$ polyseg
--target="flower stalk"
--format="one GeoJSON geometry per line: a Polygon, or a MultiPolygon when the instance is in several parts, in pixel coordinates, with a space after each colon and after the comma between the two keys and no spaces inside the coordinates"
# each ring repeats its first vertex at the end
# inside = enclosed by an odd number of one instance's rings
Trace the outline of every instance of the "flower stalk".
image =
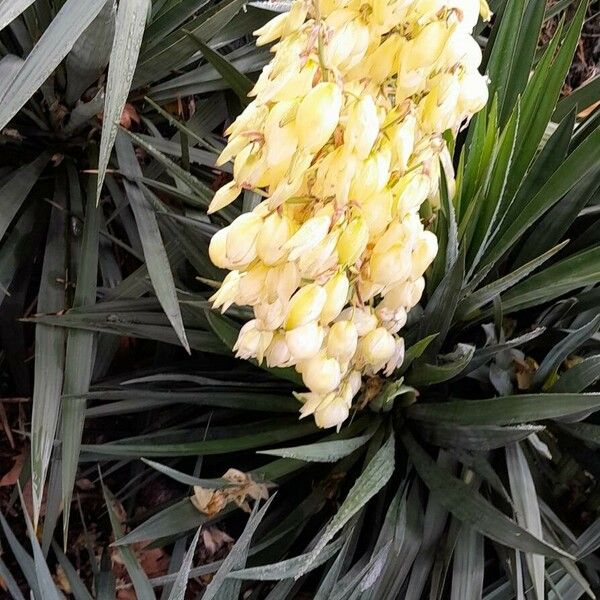
{"type": "Polygon", "coordinates": [[[437,237],[426,229],[420,216],[424,206],[437,207],[440,177],[444,173],[452,190],[451,160],[443,135],[453,134],[487,102],[487,81],[478,71],[482,54],[471,34],[480,12],[489,17],[487,5],[473,0],[296,0],[288,13],[278,15],[257,32],[259,45],[274,42],[274,58],[264,69],[251,93],[254,100],[227,130],[229,141],[218,164],[233,159],[233,180],[218,191],[210,207],[210,213],[234,201],[244,188],[255,190],[266,198],[250,213],[243,214],[211,239],[210,256],[215,265],[231,271],[211,301],[223,310],[234,304],[252,306],[255,318],[242,327],[235,349],[239,357],[265,360],[270,367],[296,367],[309,391],[296,396],[302,401],[301,416],[312,414],[320,427],[338,427],[345,420],[366,376],[391,375],[403,360],[404,342],[400,334],[410,310],[419,302],[424,289],[424,275],[437,253],[437,237]]]}

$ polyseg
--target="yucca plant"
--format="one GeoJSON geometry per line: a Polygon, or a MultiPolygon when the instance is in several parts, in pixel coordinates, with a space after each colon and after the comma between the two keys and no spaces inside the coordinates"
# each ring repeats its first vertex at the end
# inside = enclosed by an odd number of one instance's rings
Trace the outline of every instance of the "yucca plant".
{"type": "MultiPolygon", "coordinates": [[[[491,34],[480,28],[491,100],[460,135],[454,148],[456,191],[440,190],[441,208],[431,223],[440,244],[421,304],[412,310],[404,331],[405,359],[392,378],[381,380],[338,434],[296,420],[298,377],[287,369],[265,369],[233,359],[231,350],[248,313],[234,308],[224,317],[213,311],[208,299],[224,275],[208,258],[208,242],[217,230],[256,206],[259,199],[252,191],[215,216],[205,215],[213,194],[216,157],[224,143],[218,133],[246,103],[251,81],[242,72],[256,72],[268,58],[245,36],[271,15],[262,9],[227,3],[202,8],[199,2],[153,2],[138,65],[127,43],[141,37],[140,13],[120,3],[104,104],[99,100],[108,53],[86,85],[77,51],[85,55],[85,21],[64,22],[72,42],[54,64],[39,65],[57,43],[56,23],[75,14],[67,1],[22,66],[14,56],[0,64],[16,73],[0,102],[7,169],[3,176],[5,235],[0,251],[3,296],[3,350],[13,378],[27,395],[28,375],[22,364],[29,325],[14,325],[15,317],[27,316],[36,328],[31,446],[34,518],[38,518],[46,470],[51,467],[40,542],[28,521],[32,558],[2,519],[6,540],[36,598],[60,598],[50,576],[58,562],[76,599],[91,596],[68,556],[74,541],[67,528],[77,468],[103,490],[116,551],[138,598],[182,598],[189,580],[212,573],[203,598],[315,598],[578,598],[598,590],[597,460],[599,395],[593,391],[600,372],[597,344],[600,259],[595,212],[599,183],[600,111],[581,111],[600,100],[597,79],[558,101],[585,19],[595,13],[586,3],[516,0],[491,6],[498,13],[491,34]],[[240,535],[225,559],[195,566],[200,528],[222,521],[240,535]],[[140,541],[170,550],[170,574],[149,580],[135,556],[140,541]],[[138,495],[158,477],[174,479],[182,494],[140,516],[138,495]],[[135,73],[129,113],[142,115],[137,133],[116,126],[127,94],[127,73],[135,73]],[[568,13],[545,48],[537,48],[538,34],[547,18],[568,13]],[[255,506],[242,531],[234,502],[266,495],[272,498],[255,506]],[[81,94],[100,104],[72,131],[68,127],[88,103],[75,104],[81,94]],[[97,206],[96,197],[115,133],[116,150],[97,206]],[[139,338],[126,353],[118,349],[119,338],[139,338]],[[63,543],[52,541],[62,511],[63,543]],[[170,103],[180,99],[185,109],[177,114],[170,103]],[[575,481],[584,491],[568,499],[575,481]],[[116,500],[129,510],[124,524],[116,500]],[[589,528],[575,516],[586,511],[589,528]],[[36,317],[27,309],[37,296],[36,317]],[[229,61],[214,50],[224,47],[229,61]]],[[[8,55],[27,54],[58,7],[38,0],[0,36],[8,55]]],[[[114,598],[116,585],[107,555],[99,562],[92,546],[89,561],[95,598],[114,598]]],[[[99,1],[97,26],[110,29],[113,6],[99,1]]],[[[21,597],[9,568],[0,561],[1,575],[14,597],[21,597]]],[[[98,518],[81,498],[79,524],[98,518]]],[[[20,12],[0,3],[0,25],[20,12]]]]}

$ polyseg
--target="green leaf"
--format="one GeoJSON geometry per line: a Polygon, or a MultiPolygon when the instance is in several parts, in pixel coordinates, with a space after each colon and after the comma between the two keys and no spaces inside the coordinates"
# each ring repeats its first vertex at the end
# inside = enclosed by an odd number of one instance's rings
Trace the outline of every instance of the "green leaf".
{"type": "MultiPolygon", "coordinates": [[[[96,176],[90,176],[88,180],[87,193],[87,204],[78,267],[78,277],[73,304],[74,309],[95,304],[97,277],[100,221],[102,209],[95,201],[96,176]]],[[[78,461],[85,418],[85,400],[80,398],[62,405],[62,480],[63,522],[65,541],[67,537],[73,488],[77,473],[78,461]]],[[[71,330],[68,334],[66,352],[63,394],[83,394],[88,391],[92,373],[94,358],[94,334],[88,331],[78,330],[71,330]]],[[[79,187],[79,182],[76,177],[71,186],[79,187]]]]}
{"type": "Polygon", "coordinates": [[[454,477],[438,465],[418,444],[408,430],[404,429],[400,434],[403,443],[417,472],[437,501],[459,520],[469,525],[487,537],[506,546],[527,552],[533,552],[556,558],[564,557],[572,558],[567,552],[539,539],[519,526],[484,499],[484,497],[461,480],[454,477]]]}
{"type": "Polygon", "coordinates": [[[465,260],[464,251],[462,251],[451,270],[445,276],[428,301],[419,325],[419,340],[434,334],[439,334],[428,346],[424,356],[435,355],[444,342],[451,325],[459,299],[464,280],[465,266],[465,260]]]}
{"type": "Polygon", "coordinates": [[[579,87],[559,102],[552,117],[553,121],[558,122],[574,109],[580,112],[593,105],[600,100],[600,75],[596,75],[585,82],[585,84],[579,87]]]}
{"type": "Polygon", "coordinates": [[[563,429],[573,436],[583,441],[591,444],[595,446],[600,446],[600,425],[594,425],[594,424],[579,422],[581,423],[562,423],[558,426],[563,429]]]}
{"type": "MultiPolygon", "coordinates": [[[[148,270],[155,292],[165,312],[184,348],[190,353],[190,346],[185,333],[181,312],[178,301],[173,277],[155,214],[138,186],[125,180],[124,186],[136,219],[148,270]]],[[[116,140],[116,148],[119,162],[125,173],[130,171],[141,177],[141,170],[132,146],[124,135],[120,134],[116,140]]]]}
{"type": "Polygon", "coordinates": [[[578,349],[582,345],[593,335],[594,335],[600,326],[600,314],[588,323],[580,328],[571,332],[559,343],[555,345],[545,357],[535,375],[533,381],[533,385],[542,385],[546,378],[558,369],[563,360],[578,349]]]}
{"type": "Polygon", "coordinates": [[[27,553],[14,534],[1,510],[0,513],[0,524],[6,538],[7,543],[27,582],[31,589],[32,593],[41,598],[39,590],[37,573],[34,561],[31,556],[27,553]]]}
{"type": "Polygon", "coordinates": [[[56,542],[52,541],[52,548],[66,576],[71,588],[71,592],[73,595],[75,600],[93,600],[91,595],[83,583],[76,570],[65,554],[62,551],[56,542]]]}
{"type": "Polygon", "coordinates": [[[469,262],[470,266],[469,273],[472,273],[488,246],[497,226],[499,214],[504,214],[506,204],[505,194],[516,144],[516,135],[519,123],[520,113],[520,107],[517,102],[517,106],[511,118],[502,132],[494,150],[493,165],[491,169],[489,181],[482,198],[481,206],[478,210],[477,226],[475,228],[470,244],[470,250],[469,255],[473,257],[469,262]]]}
{"type": "Polygon", "coordinates": [[[227,578],[240,559],[245,559],[247,555],[251,540],[258,526],[264,517],[275,496],[271,496],[259,510],[257,502],[251,515],[243,531],[230,551],[217,572],[206,589],[203,596],[203,600],[210,600],[214,598],[225,583],[227,578]]]}
{"type": "Polygon", "coordinates": [[[100,150],[96,199],[99,201],[110,157],[116,138],[121,117],[130,89],[138,58],[147,18],[151,5],[150,0],[129,0],[119,4],[116,20],[116,26],[109,67],[106,89],[106,96],[100,150]]]}
{"type": "MultiPolygon", "coordinates": [[[[506,447],[506,460],[511,492],[515,510],[517,523],[538,538],[543,540],[543,534],[540,509],[538,501],[538,496],[526,458],[519,444],[514,442],[506,447]]],[[[526,561],[534,587],[537,600],[544,600],[544,556],[540,554],[534,554],[527,552],[526,561]]]]}
{"type": "Polygon", "coordinates": [[[456,320],[469,320],[477,315],[476,309],[477,309],[493,301],[497,296],[515,285],[522,280],[566,246],[569,241],[565,241],[503,277],[490,283],[478,290],[466,296],[459,304],[456,311],[456,320]]]}
{"type": "Polygon", "coordinates": [[[44,153],[31,163],[22,167],[14,172],[10,177],[0,188],[0,239],[1,241],[12,221],[33,188],[47,164],[50,158],[50,154],[44,153]]]}
{"type": "MultiPolygon", "coordinates": [[[[36,324],[33,403],[31,427],[31,457],[33,518],[37,528],[43,498],[43,490],[58,425],[65,358],[65,331],[60,328],[36,324]]],[[[66,194],[64,178],[59,178],[56,183],[54,202],[49,224],[37,306],[38,312],[59,312],[64,308],[65,298],[64,284],[59,280],[65,277],[66,260],[65,223],[66,194]]]]}
{"type": "Polygon", "coordinates": [[[31,246],[32,235],[35,230],[36,222],[39,222],[40,211],[38,206],[32,204],[28,209],[24,211],[15,224],[10,233],[6,238],[0,249],[0,307],[4,299],[9,295],[8,291],[13,283],[16,283],[15,279],[21,268],[27,260],[31,260],[31,253],[27,250],[35,250],[31,246]]]}
{"type": "Polygon", "coordinates": [[[431,342],[436,338],[438,334],[432,334],[411,345],[405,352],[404,359],[399,371],[399,375],[405,373],[415,360],[421,357],[428,347],[431,342]]]}
{"type": "Polygon", "coordinates": [[[312,560],[310,570],[313,570],[325,563],[332,557],[338,553],[345,541],[343,537],[324,547],[316,559],[312,559],[312,552],[304,554],[272,564],[247,568],[233,572],[228,575],[229,578],[246,580],[275,581],[296,577],[303,569],[306,563],[312,560]]]}
{"type": "MultiPolygon", "coordinates": [[[[118,546],[118,551],[138,597],[150,600],[154,599],[155,595],[151,585],[145,573],[140,566],[136,557],[132,549],[124,546],[118,546]]],[[[104,498],[111,524],[115,541],[119,541],[123,536],[123,529],[114,508],[115,499],[102,481],[102,486],[104,498]]]]}
{"type": "Polygon", "coordinates": [[[200,536],[201,528],[198,528],[186,553],[182,564],[177,574],[177,577],[169,595],[168,600],[184,600],[191,568],[197,544],[200,536]]]}
{"type": "Polygon", "coordinates": [[[5,585],[6,589],[11,596],[13,600],[25,600],[19,586],[5,563],[1,558],[0,560],[0,575],[5,585]]]}
{"type": "Polygon", "coordinates": [[[305,564],[297,576],[307,573],[313,561],[317,559],[322,550],[328,543],[358,511],[362,509],[372,497],[376,495],[387,483],[393,474],[395,461],[394,456],[395,450],[393,433],[390,433],[389,437],[373,457],[364,470],[356,480],[343,503],[327,526],[323,534],[311,552],[311,557],[305,564]]]}
{"type": "Polygon", "coordinates": [[[206,44],[196,35],[188,31],[184,30],[199,48],[204,56],[222,76],[236,94],[244,106],[248,105],[250,101],[249,94],[255,84],[245,75],[239,71],[225,58],[206,44]]]}
{"type": "Polygon", "coordinates": [[[34,0],[3,0],[0,4],[0,31],[15,19],[32,4],[36,1],[34,0]]]}
{"type": "Polygon", "coordinates": [[[597,381],[600,377],[600,355],[595,355],[589,357],[561,374],[557,381],[550,389],[551,393],[577,392],[581,392],[597,381]]]}
{"type": "Polygon", "coordinates": [[[169,456],[210,455],[241,451],[303,437],[317,432],[318,428],[312,423],[287,424],[282,419],[282,427],[269,431],[222,439],[186,443],[158,444],[114,443],[87,445],[82,447],[86,452],[109,456],[133,457],[152,456],[169,456]]]}
{"type": "MultiPolygon", "coordinates": [[[[132,139],[135,144],[139,146],[166,168],[176,179],[189,187],[192,192],[194,192],[195,204],[202,207],[207,208],[214,194],[211,189],[186,170],[167,157],[161,152],[144,136],[140,136],[130,132],[125,129],[121,129],[122,134],[126,134],[132,139]]],[[[139,168],[125,170],[122,165],[125,174],[128,178],[134,181],[142,181],[144,178],[139,168]]]]}
{"type": "Polygon", "coordinates": [[[440,422],[436,423],[423,421],[419,423],[418,429],[424,439],[430,444],[446,448],[457,448],[477,452],[483,452],[506,446],[507,444],[523,440],[532,434],[545,430],[543,426],[524,425],[510,426],[505,427],[493,425],[473,426],[465,426],[440,422]]]}
{"type": "Polygon", "coordinates": [[[45,82],[72,48],[77,40],[98,14],[107,0],[67,0],[26,59],[24,64],[16,76],[0,96],[0,130],[4,128],[33,95],[45,82]]]}
{"type": "MultiPolygon", "coordinates": [[[[182,28],[175,31],[167,36],[153,47],[142,53],[136,71],[134,83],[135,87],[140,87],[150,82],[161,78],[185,62],[197,52],[197,45],[182,28]]],[[[215,36],[229,23],[245,4],[245,0],[224,0],[205,11],[202,11],[192,20],[184,28],[206,42],[215,36]]]]}
{"type": "Polygon", "coordinates": [[[459,344],[453,353],[438,357],[442,364],[435,365],[424,363],[420,363],[416,364],[406,377],[407,383],[416,387],[421,387],[438,384],[449,380],[458,375],[465,370],[473,357],[475,352],[475,347],[468,344],[459,344]]]}
{"type": "MultiPolygon", "coordinates": [[[[380,423],[376,422],[363,435],[351,438],[332,441],[323,441],[311,444],[287,448],[283,448],[259,451],[258,453],[268,455],[295,459],[310,462],[335,462],[357,450],[366,444],[373,436],[380,423]]],[[[337,434],[331,437],[339,437],[339,434],[337,434]]]]}
{"type": "Polygon", "coordinates": [[[23,495],[19,485],[18,490],[21,502],[21,505],[26,523],[28,535],[32,547],[35,571],[38,585],[37,587],[40,600],[62,600],[51,574],[46,559],[39,544],[36,533],[27,511],[23,495]]]}
{"type": "MultiPolygon", "coordinates": [[[[519,77],[513,82],[511,78],[513,72],[519,68],[519,61],[523,58],[518,53],[520,34],[526,33],[520,29],[527,3],[525,0],[516,0],[506,4],[506,8],[495,26],[493,36],[493,43],[490,47],[491,51],[486,69],[491,81],[489,89],[491,98],[497,96],[500,110],[503,114],[509,113],[513,106],[509,104],[505,105],[507,96],[514,98],[513,94],[508,92],[511,85],[516,86],[520,81],[519,77]]],[[[524,60],[521,70],[526,65],[524,60]]]]}
{"type": "Polygon", "coordinates": [[[580,214],[581,210],[593,199],[600,188],[600,164],[594,172],[590,173],[589,177],[580,180],[566,196],[565,198],[553,206],[527,238],[515,260],[515,265],[520,265],[530,260],[542,252],[544,252],[565,238],[565,235],[580,214]]]}
{"type": "Polygon", "coordinates": [[[232,485],[230,481],[223,479],[202,479],[191,476],[156,462],[143,458],[141,460],[148,465],[178,482],[191,486],[199,486],[212,489],[224,488],[232,485]]]}
{"type": "MultiPolygon", "coordinates": [[[[562,260],[534,275],[522,281],[501,296],[503,311],[507,313],[538,305],[560,297],[575,290],[597,283],[600,279],[600,247],[592,247],[562,260]]],[[[491,312],[486,310],[481,313],[480,317],[487,316],[491,312]]]]}
{"type": "Polygon", "coordinates": [[[116,4],[115,0],[106,0],[102,9],[77,41],[67,56],[65,63],[67,81],[66,102],[72,106],[81,96],[98,78],[102,74],[109,62],[112,44],[115,33],[115,26],[116,4]]]}
{"type": "Polygon", "coordinates": [[[112,569],[111,561],[109,555],[108,548],[103,550],[101,562],[101,569],[95,581],[96,593],[96,600],[114,600],[116,593],[116,579],[112,569]]]}
{"type": "Polygon", "coordinates": [[[595,411],[600,409],[600,394],[582,393],[577,394],[563,393],[561,394],[526,394],[514,396],[506,396],[481,400],[455,400],[443,403],[420,403],[413,405],[407,409],[408,416],[419,421],[436,422],[468,426],[501,425],[511,425],[556,418],[584,411],[595,411]]]}
{"type": "Polygon", "coordinates": [[[522,208],[519,215],[514,219],[506,220],[506,228],[490,246],[490,250],[483,259],[483,266],[492,265],[507,252],[529,227],[547,211],[581,180],[586,177],[597,168],[597,161],[593,150],[600,144],[600,126],[584,140],[565,160],[539,190],[522,208]]]}
{"type": "Polygon", "coordinates": [[[454,552],[451,592],[450,600],[465,600],[482,598],[484,575],[485,571],[484,564],[484,538],[473,528],[463,524],[458,535],[454,552]]]}

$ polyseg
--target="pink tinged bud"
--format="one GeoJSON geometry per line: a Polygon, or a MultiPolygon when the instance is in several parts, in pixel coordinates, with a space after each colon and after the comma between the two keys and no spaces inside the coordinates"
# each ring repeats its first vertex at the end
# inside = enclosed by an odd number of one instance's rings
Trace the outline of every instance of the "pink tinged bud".
{"type": "Polygon", "coordinates": [[[304,325],[285,332],[285,336],[293,361],[308,359],[316,355],[320,351],[324,336],[324,332],[323,328],[319,326],[317,322],[313,321],[304,325]]]}
{"type": "Polygon", "coordinates": [[[352,322],[356,328],[358,335],[363,336],[377,327],[377,319],[370,309],[366,308],[348,307],[342,311],[337,319],[338,323],[340,321],[348,320],[352,322]]]}
{"type": "Polygon", "coordinates": [[[395,343],[395,349],[394,353],[385,366],[384,375],[390,377],[396,369],[401,366],[404,360],[405,351],[405,347],[403,338],[396,338],[395,343]]]}
{"type": "Polygon", "coordinates": [[[265,355],[267,366],[271,368],[277,367],[281,368],[289,366],[292,362],[292,356],[284,335],[278,333],[274,335],[273,339],[266,351],[265,355]]]}

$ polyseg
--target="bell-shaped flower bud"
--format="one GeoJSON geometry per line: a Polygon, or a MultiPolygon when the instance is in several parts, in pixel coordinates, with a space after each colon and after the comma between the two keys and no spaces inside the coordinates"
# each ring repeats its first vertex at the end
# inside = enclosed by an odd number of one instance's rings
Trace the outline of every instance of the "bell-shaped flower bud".
{"type": "Polygon", "coordinates": [[[303,99],[299,105],[295,120],[300,146],[310,153],[316,152],[322,148],[332,135],[338,124],[340,112],[343,100],[342,92],[339,86],[332,82],[323,82],[316,85],[303,99]]]}
{"type": "Polygon", "coordinates": [[[257,256],[267,265],[274,265],[286,257],[286,250],[283,248],[290,238],[293,232],[293,224],[288,217],[279,215],[275,210],[265,219],[257,238],[257,256]]]}
{"type": "Polygon", "coordinates": [[[344,144],[347,150],[356,154],[359,159],[365,159],[371,151],[379,133],[379,120],[376,106],[372,96],[367,95],[358,99],[355,103],[351,111],[347,121],[344,133],[344,144]]]}
{"type": "Polygon", "coordinates": [[[342,364],[349,362],[354,356],[356,352],[358,340],[358,333],[355,325],[350,321],[338,321],[332,325],[327,334],[327,352],[328,356],[335,358],[342,364]]]}
{"type": "Polygon", "coordinates": [[[235,219],[228,229],[226,240],[226,253],[227,259],[230,263],[239,267],[247,265],[256,258],[256,240],[263,223],[263,219],[255,213],[244,213],[235,219]]]}
{"type": "Polygon", "coordinates": [[[327,300],[327,295],[325,289],[321,286],[313,283],[300,288],[292,297],[290,301],[284,326],[286,330],[294,329],[310,322],[318,320],[327,300]]]}
{"type": "Polygon", "coordinates": [[[347,275],[343,272],[339,272],[330,279],[323,287],[326,293],[327,297],[326,301],[321,313],[320,320],[322,324],[328,324],[338,316],[346,304],[348,297],[350,285],[347,275]]]}
{"type": "Polygon", "coordinates": [[[369,239],[369,229],[364,218],[361,215],[352,219],[344,228],[339,238],[337,245],[338,256],[340,264],[344,266],[354,265],[363,254],[367,246],[369,239]]]}
{"type": "Polygon", "coordinates": [[[221,187],[215,194],[209,205],[207,212],[211,214],[220,210],[235,201],[240,194],[241,188],[235,180],[232,181],[221,187]]]}
{"type": "Polygon", "coordinates": [[[240,280],[238,288],[238,296],[237,303],[240,305],[253,305],[258,302],[264,290],[265,281],[269,270],[265,265],[259,263],[254,266],[244,273],[240,280]]]}
{"type": "Polygon", "coordinates": [[[367,334],[359,340],[358,350],[363,361],[368,365],[372,366],[374,371],[378,371],[391,359],[395,352],[396,348],[396,344],[394,336],[387,331],[384,327],[378,327],[367,334]]]}
{"type": "Polygon", "coordinates": [[[236,356],[243,359],[256,358],[259,363],[262,362],[265,352],[272,340],[274,332],[260,329],[258,320],[254,319],[246,323],[241,329],[237,340],[233,349],[236,353],[236,356]]]}
{"type": "Polygon", "coordinates": [[[437,253],[438,248],[437,237],[430,231],[423,231],[416,244],[412,254],[411,279],[415,280],[422,276],[433,261],[437,253]]]}
{"type": "Polygon", "coordinates": [[[339,429],[344,421],[348,418],[350,407],[345,397],[334,393],[328,396],[326,400],[321,403],[314,413],[315,422],[319,428],[328,428],[335,427],[339,429]]]}
{"type": "Polygon", "coordinates": [[[219,268],[226,269],[232,269],[234,268],[229,259],[228,261],[226,248],[227,244],[227,239],[229,232],[229,227],[225,227],[214,234],[211,239],[209,245],[209,256],[213,264],[219,268]]]}
{"type": "Polygon", "coordinates": [[[359,336],[363,336],[377,327],[377,318],[369,308],[349,307],[342,311],[337,319],[339,321],[350,320],[355,326],[359,336]]]}
{"type": "Polygon", "coordinates": [[[317,321],[313,321],[304,325],[291,330],[286,331],[285,336],[293,361],[295,362],[313,357],[320,351],[324,336],[324,331],[317,321]]]}
{"type": "Polygon", "coordinates": [[[233,303],[237,301],[241,276],[239,271],[235,270],[227,274],[222,283],[218,291],[209,298],[215,308],[222,308],[221,312],[224,313],[233,303]]]}
{"type": "Polygon", "coordinates": [[[322,215],[313,217],[304,222],[300,227],[284,246],[285,250],[289,251],[289,260],[295,260],[303,254],[318,245],[326,236],[329,230],[331,223],[331,217],[327,215],[322,215]]]}
{"type": "Polygon", "coordinates": [[[303,362],[301,368],[303,382],[311,391],[322,394],[326,394],[336,389],[340,385],[342,374],[340,363],[335,358],[328,358],[323,352],[303,362]]]}
{"type": "Polygon", "coordinates": [[[292,356],[284,335],[280,333],[276,333],[273,338],[265,353],[266,365],[271,368],[277,367],[282,368],[290,366],[292,363],[292,356]]]}

